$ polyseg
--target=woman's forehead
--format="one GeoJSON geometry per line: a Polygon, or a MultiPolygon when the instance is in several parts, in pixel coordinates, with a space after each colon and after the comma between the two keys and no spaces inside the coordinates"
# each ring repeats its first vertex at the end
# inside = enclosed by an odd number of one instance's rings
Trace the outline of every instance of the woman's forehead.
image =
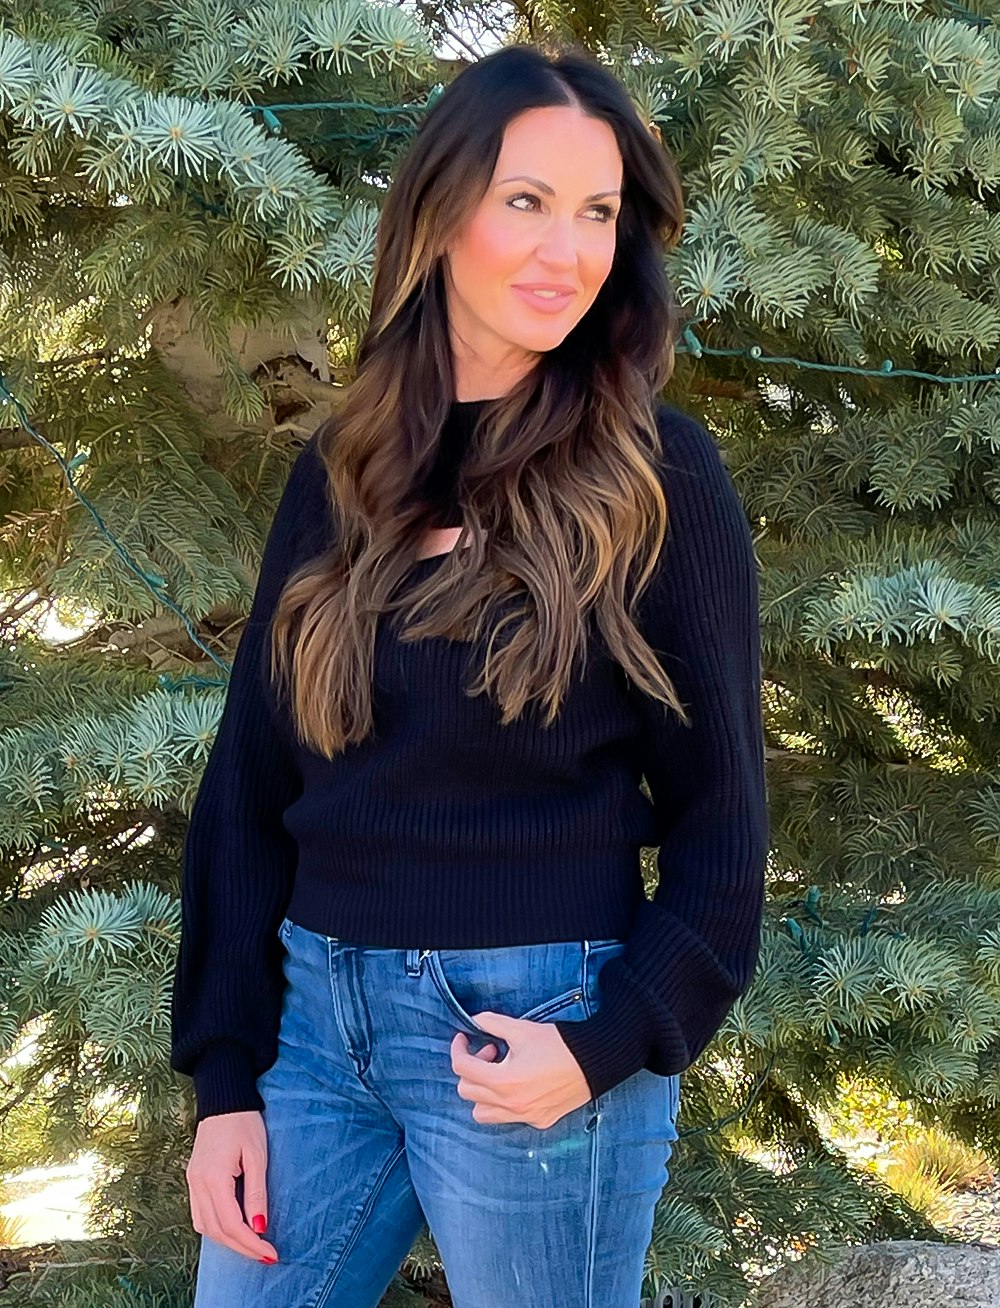
{"type": "Polygon", "coordinates": [[[620,188],[622,175],[622,160],[615,132],[605,121],[583,113],[573,106],[547,106],[528,110],[512,119],[506,126],[494,173],[494,185],[512,174],[527,174],[551,187],[558,196],[574,194],[575,198],[583,198],[583,194],[620,188]]]}

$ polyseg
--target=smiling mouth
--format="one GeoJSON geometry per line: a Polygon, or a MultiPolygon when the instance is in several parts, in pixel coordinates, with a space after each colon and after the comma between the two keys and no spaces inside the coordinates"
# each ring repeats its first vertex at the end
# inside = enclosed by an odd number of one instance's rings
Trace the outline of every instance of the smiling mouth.
{"type": "Polygon", "coordinates": [[[533,291],[515,285],[512,289],[517,293],[533,307],[543,310],[553,311],[562,309],[574,299],[574,292],[544,293],[533,291]]]}

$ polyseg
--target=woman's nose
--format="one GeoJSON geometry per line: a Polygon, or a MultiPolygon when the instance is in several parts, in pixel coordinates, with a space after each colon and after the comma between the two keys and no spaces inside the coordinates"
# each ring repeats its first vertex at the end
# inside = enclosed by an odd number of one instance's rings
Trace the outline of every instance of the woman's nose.
{"type": "Polygon", "coordinates": [[[539,256],[547,263],[570,267],[575,264],[577,256],[577,244],[576,235],[570,223],[553,223],[547,230],[538,247],[539,256]]]}

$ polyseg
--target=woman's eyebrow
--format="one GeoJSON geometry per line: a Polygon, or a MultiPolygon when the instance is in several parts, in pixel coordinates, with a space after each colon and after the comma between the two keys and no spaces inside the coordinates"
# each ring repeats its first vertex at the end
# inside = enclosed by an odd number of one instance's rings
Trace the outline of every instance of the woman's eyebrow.
{"type": "MultiPolygon", "coordinates": [[[[515,180],[525,180],[531,182],[544,192],[550,195],[555,195],[554,189],[539,179],[524,175],[517,175],[497,181],[496,186],[515,180]]],[[[620,189],[604,191],[585,197],[586,201],[598,200],[607,196],[620,196],[620,189]]]]}

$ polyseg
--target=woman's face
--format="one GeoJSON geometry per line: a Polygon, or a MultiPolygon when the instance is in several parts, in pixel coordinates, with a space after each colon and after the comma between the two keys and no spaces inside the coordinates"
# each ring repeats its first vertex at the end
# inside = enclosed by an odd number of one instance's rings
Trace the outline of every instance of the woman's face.
{"type": "Polygon", "coordinates": [[[539,354],[556,347],[589,309],[610,271],[614,256],[623,166],[614,132],[604,121],[589,117],[575,107],[561,106],[529,109],[508,123],[490,186],[466,225],[446,251],[445,278],[458,399],[492,398],[507,391],[536,363],[539,354]],[[540,283],[563,289],[557,297],[538,297],[527,288],[540,283]]]}

